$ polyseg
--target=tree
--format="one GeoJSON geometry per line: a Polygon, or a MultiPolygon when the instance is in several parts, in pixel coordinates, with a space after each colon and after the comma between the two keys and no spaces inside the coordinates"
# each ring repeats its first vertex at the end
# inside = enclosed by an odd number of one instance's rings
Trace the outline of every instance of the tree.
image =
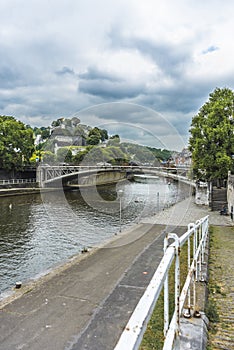
{"type": "Polygon", "coordinates": [[[110,137],[108,142],[108,146],[118,146],[120,143],[120,138],[118,134],[117,134],[115,135],[114,135],[110,137]]]}
{"type": "Polygon", "coordinates": [[[87,140],[86,139],[88,145],[98,145],[101,140],[102,142],[108,139],[108,135],[107,130],[103,129],[99,129],[98,127],[95,127],[89,131],[88,135],[87,140]]]}
{"type": "Polygon", "coordinates": [[[98,145],[100,141],[100,139],[98,135],[94,135],[94,134],[86,138],[87,145],[98,145]]]}
{"type": "Polygon", "coordinates": [[[189,140],[189,148],[192,153],[193,169],[195,178],[202,180],[209,181],[216,179],[226,179],[229,170],[234,171],[234,163],[233,159],[234,151],[234,95],[233,91],[227,88],[216,88],[209,96],[209,100],[202,106],[197,115],[193,117],[190,130],[191,136],[189,140]]]}
{"type": "Polygon", "coordinates": [[[77,153],[73,158],[73,160],[74,164],[78,165],[79,164],[84,160],[89,151],[87,148],[86,149],[77,153]]]}
{"type": "Polygon", "coordinates": [[[18,121],[12,116],[0,116],[0,168],[8,170],[17,170],[21,169],[23,165],[29,164],[34,148],[33,130],[31,128],[27,128],[22,122],[18,121]]]}
{"type": "Polygon", "coordinates": [[[101,136],[101,141],[103,142],[108,139],[108,133],[106,129],[99,129],[101,136]]]}

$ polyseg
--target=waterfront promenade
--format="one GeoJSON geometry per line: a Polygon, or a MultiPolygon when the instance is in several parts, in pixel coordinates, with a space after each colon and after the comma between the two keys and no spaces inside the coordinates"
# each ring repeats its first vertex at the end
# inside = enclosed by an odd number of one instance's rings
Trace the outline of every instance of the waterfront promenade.
{"type": "Polygon", "coordinates": [[[30,284],[17,291],[21,296],[3,305],[0,311],[0,350],[19,350],[23,349],[38,350],[81,350],[85,349],[94,350],[112,350],[124,327],[150,280],[163,254],[163,239],[166,232],[184,233],[188,223],[193,222],[209,214],[211,225],[231,226],[232,222],[229,217],[221,216],[216,212],[210,212],[207,207],[198,207],[193,203],[194,199],[191,197],[165,210],[150,218],[144,220],[127,231],[117,235],[103,246],[75,258],[35,283],[30,284]]]}

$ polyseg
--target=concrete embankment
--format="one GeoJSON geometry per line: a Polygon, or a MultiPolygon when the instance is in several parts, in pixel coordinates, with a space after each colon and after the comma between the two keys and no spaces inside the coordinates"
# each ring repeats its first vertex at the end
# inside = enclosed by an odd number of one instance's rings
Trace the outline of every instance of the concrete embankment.
{"type": "Polygon", "coordinates": [[[1,348],[5,350],[23,349],[42,350],[81,350],[85,349],[94,350],[112,350],[121,333],[162,258],[163,250],[163,239],[166,232],[176,232],[180,235],[186,231],[186,225],[197,220],[206,215],[210,214],[210,224],[219,224],[230,225],[229,217],[221,217],[216,213],[209,213],[206,207],[195,207],[192,197],[144,221],[119,235],[105,245],[75,258],[37,282],[16,291],[12,299],[2,305],[0,312],[0,340],[1,348]]]}
{"type": "Polygon", "coordinates": [[[9,188],[5,189],[1,188],[0,191],[0,197],[6,197],[11,196],[22,195],[29,194],[40,193],[40,189],[39,188],[35,188],[29,187],[31,188],[9,188]]]}
{"type": "Polygon", "coordinates": [[[36,186],[34,187],[24,187],[4,188],[0,188],[0,197],[8,197],[24,195],[38,194],[43,193],[55,191],[59,191],[62,189],[56,188],[40,188],[36,186]]]}

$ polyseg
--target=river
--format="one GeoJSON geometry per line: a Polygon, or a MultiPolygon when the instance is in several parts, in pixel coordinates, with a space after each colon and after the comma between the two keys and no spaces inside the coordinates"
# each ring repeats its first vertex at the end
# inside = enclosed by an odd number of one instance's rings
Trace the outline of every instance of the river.
{"type": "Polygon", "coordinates": [[[75,190],[67,192],[52,192],[45,194],[26,195],[22,196],[6,197],[0,199],[0,293],[0,299],[4,298],[15,285],[17,281],[27,282],[31,279],[36,279],[57,265],[63,263],[73,256],[80,253],[84,247],[95,247],[131,225],[137,223],[143,218],[149,216],[189,195],[189,187],[181,184],[169,183],[166,179],[160,178],[157,182],[149,184],[145,183],[121,182],[116,186],[107,186],[94,189],[75,190]],[[123,192],[121,198],[120,194],[119,189],[123,192]]]}

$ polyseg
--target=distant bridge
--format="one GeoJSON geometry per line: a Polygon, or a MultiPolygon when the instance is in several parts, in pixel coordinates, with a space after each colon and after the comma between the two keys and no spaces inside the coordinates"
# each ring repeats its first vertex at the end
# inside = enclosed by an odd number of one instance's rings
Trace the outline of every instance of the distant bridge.
{"type": "Polygon", "coordinates": [[[40,185],[40,187],[51,187],[49,186],[57,187],[63,185],[68,186],[72,186],[72,183],[76,183],[77,186],[86,185],[86,186],[117,182],[133,174],[152,174],[170,178],[190,184],[195,186],[195,183],[188,178],[187,175],[189,168],[169,168],[161,167],[139,166],[121,166],[117,165],[113,166],[83,166],[61,165],[46,165],[40,164],[37,169],[37,181],[40,185]]]}

